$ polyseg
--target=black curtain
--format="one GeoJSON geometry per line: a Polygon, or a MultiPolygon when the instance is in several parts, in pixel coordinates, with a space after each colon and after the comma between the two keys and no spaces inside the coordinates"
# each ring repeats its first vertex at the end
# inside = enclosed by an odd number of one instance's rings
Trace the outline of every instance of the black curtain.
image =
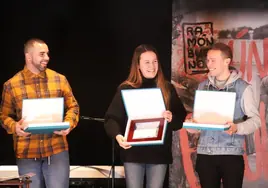
{"type": "MultiPolygon", "coordinates": [[[[171,58],[171,36],[172,4],[171,0],[135,0],[131,1],[121,0],[93,0],[89,1],[61,0],[54,1],[50,0],[10,0],[1,5],[2,23],[2,39],[1,43],[3,48],[0,75],[1,91],[4,82],[24,67],[23,45],[28,38],[35,37],[40,38],[46,41],[50,50],[50,58],[49,67],[66,76],[81,107],[81,115],[92,117],[103,118],[118,85],[127,77],[131,61],[132,54],[136,46],[142,43],[150,43],[158,49],[165,76],[170,80],[171,58]]],[[[104,131],[102,122],[85,120],[80,120],[78,127],[68,136],[70,152],[71,165],[110,165],[112,156],[111,149],[111,140],[104,131]]],[[[0,164],[14,165],[15,161],[12,143],[12,136],[7,134],[4,129],[0,127],[0,141],[1,147],[0,164]]],[[[119,156],[116,156],[116,164],[120,164],[119,156]]]]}

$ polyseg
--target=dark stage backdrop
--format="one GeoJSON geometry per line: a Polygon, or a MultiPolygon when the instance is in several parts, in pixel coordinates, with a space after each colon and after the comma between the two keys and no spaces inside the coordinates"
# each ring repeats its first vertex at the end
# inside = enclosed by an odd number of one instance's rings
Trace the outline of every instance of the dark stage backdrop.
{"type": "MultiPolygon", "coordinates": [[[[55,1],[49,0],[10,0],[1,5],[3,22],[1,39],[2,53],[0,76],[1,91],[4,82],[24,67],[23,45],[26,40],[32,37],[37,37],[46,41],[50,49],[51,60],[48,67],[65,75],[71,84],[75,96],[80,104],[82,116],[102,118],[119,84],[127,77],[133,51],[136,46],[142,43],[151,43],[158,49],[166,78],[170,79],[171,70],[171,42],[172,20],[172,5],[171,0],[137,0],[133,1],[119,0],[111,0],[71,1],[59,0],[55,1]]],[[[95,121],[80,120],[78,127],[69,135],[71,165],[111,165],[111,141],[104,132],[103,123],[95,121]]],[[[1,147],[0,164],[15,165],[15,160],[12,145],[12,138],[0,127],[0,141],[1,147]]],[[[117,154],[116,164],[120,164],[117,154]]]]}

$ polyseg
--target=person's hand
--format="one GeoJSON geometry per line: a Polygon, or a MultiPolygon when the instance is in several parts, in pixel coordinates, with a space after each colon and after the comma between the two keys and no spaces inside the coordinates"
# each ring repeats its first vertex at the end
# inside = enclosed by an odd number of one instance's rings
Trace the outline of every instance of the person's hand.
{"type": "MultiPolygon", "coordinates": [[[[192,134],[195,134],[200,133],[200,130],[194,129],[188,129],[190,128],[186,129],[186,131],[192,134]]],[[[191,118],[185,119],[185,122],[197,123],[196,122],[193,118],[192,120],[192,116],[191,118]]]]}
{"type": "Polygon", "coordinates": [[[173,121],[172,120],[172,112],[168,111],[164,111],[163,113],[163,117],[169,122],[173,121]]]}
{"type": "Polygon", "coordinates": [[[128,149],[132,147],[132,146],[128,144],[125,140],[125,139],[122,135],[118,134],[116,137],[116,139],[118,143],[120,146],[121,147],[125,149],[128,149]]]}
{"type": "Polygon", "coordinates": [[[229,129],[225,131],[227,134],[231,135],[236,133],[237,131],[237,125],[231,122],[226,123],[231,126],[229,128],[229,129]]]}
{"type": "Polygon", "coordinates": [[[25,126],[23,125],[22,124],[24,120],[23,117],[20,121],[16,122],[15,127],[15,131],[18,136],[22,136],[25,137],[30,135],[32,133],[25,132],[24,130],[25,126]]]}
{"type": "Polygon", "coordinates": [[[58,131],[54,131],[54,134],[65,136],[69,134],[70,132],[70,128],[67,128],[69,129],[58,131]]]}

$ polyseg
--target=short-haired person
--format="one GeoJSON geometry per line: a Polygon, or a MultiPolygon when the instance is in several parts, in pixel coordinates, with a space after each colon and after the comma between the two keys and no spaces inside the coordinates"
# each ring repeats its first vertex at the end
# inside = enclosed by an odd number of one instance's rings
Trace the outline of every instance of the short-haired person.
{"type": "Polygon", "coordinates": [[[24,46],[25,62],[24,69],[20,71],[7,81],[4,83],[2,95],[2,99],[0,109],[0,117],[3,126],[9,134],[13,134],[14,150],[16,155],[16,159],[19,175],[23,175],[27,173],[33,173],[36,175],[31,178],[32,181],[31,187],[36,188],[69,188],[69,160],[68,145],[66,136],[70,131],[76,127],[79,119],[79,106],[74,96],[71,88],[65,76],[47,68],[49,60],[49,50],[47,45],[43,40],[37,39],[29,39],[24,46]],[[63,97],[65,113],[64,120],[65,121],[70,123],[70,128],[66,130],[56,131],[52,134],[31,134],[24,131],[22,112],[22,103],[23,99],[52,98],[56,98],[59,97],[63,97]]]}
{"type": "MultiPolygon", "coordinates": [[[[207,67],[209,71],[209,74],[207,79],[199,84],[198,90],[204,90],[228,92],[235,92],[236,96],[234,116],[233,122],[227,122],[231,127],[226,131],[201,130],[197,148],[196,170],[198,174],[202,188],[220,188],[222,182],[224,188],[242,188],[244,173],[244,161],[243,157],[244,151],[245,135],[251,134],[260,127],[260,117],[258,109],[258,105],[254,99],[253,88],[246,81],[242,80],[241,75],[237,70],[230,70],[229,66],[233,57],[231,48],[227,45],[223,43],[217,43],[207,52],[207,67]]],[[[193,133],[194,131],[189,129],[188,131],[193,133]]]]}

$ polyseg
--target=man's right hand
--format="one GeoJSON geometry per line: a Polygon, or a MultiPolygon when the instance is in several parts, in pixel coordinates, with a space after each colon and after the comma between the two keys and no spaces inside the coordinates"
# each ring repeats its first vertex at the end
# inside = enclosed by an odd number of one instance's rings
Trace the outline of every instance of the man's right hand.
{"type": "Polygon", "coordinates": [[[120,134],[119,133],[116,137],[116,139],[118,143],[120,146],[121,147],[125,149],[128,149],[132,147],[131,145],[130,145],[126,142],[124,137],[120,134]]]}
{"type": "Polygon", "coordinates": [[[21,136],[25,137],[30,135],[32,133],[28,133],[24,131],[24,126],[22,124],[24,120],[24,119],[19,120],[21,121],[16,122],[16,123],[15,127],[16,126],[15,130],[17,135],[20,136],[21,136]]]}
{"type": "MultiPolygon", "coordinates": [[[[186,129],[186,131],[192,134],[196,134],[200,133],[200,130],[194,129],[188,129],[190,128],[186,129]]],[[[185,122],[188,122],[197,123],[194,119],[190,118],[189,119],[185,119],[185,122]]]]}

